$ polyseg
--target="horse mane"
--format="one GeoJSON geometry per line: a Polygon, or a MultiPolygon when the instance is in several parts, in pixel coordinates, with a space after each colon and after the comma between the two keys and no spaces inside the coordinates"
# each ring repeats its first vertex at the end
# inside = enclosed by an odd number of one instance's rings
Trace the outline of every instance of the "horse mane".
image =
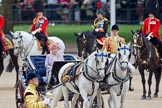
{"type": "Polygon", "coordinates": [[[86,35],[85,36],[92,38],[96,37],[92,34],[92,32],[88,30],[82,33],[86,35]]]}

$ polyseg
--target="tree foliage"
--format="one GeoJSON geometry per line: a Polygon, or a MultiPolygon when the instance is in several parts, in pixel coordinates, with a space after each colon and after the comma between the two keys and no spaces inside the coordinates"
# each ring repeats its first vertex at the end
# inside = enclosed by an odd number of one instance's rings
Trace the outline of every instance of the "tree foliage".
{"type": "Polygon", "coordinates": [[[16,0],[2,0],[1,11],[1,12],[5,19],[5,25],[4,32],[5,34],[9,34],[11,30],[12,32],[13,30],[14,25],[13,16],[13,5],[15,1],[16,0]]]}

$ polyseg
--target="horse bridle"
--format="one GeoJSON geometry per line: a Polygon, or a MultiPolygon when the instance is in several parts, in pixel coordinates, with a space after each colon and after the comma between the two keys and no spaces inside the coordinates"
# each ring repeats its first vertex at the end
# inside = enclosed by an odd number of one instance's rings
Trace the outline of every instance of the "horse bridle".
{"type": "Polygon", "coordinates": [[[12,38],[16,40],[20,38],[20,41],[18,41],[19,47],[14,47],[14,49],[18,49],[18,55],[19,53],[21,57],[23,57],[22,52],[23,54],[23,47],[24,49],[24,55],[26,58],[29,53],[34,43],[34,35],[33,37],[29,44],[24,48],[23,44],[21,43],[23,43],[23,39],[21,38],[24,37],[19,34],[21,36],[18,37],[12,38]]]}
{"type": "MultiPolygon", "coordinates": [[[[139,57],[139,61],[142,63],[147,63],[150,59],[151,55],[151,51],[149,52],[149,56],[145,62],[140,59],[140,55],[142,55],[147,48],[148,50],[148,46],[151,48],[151,45],[146,46],[142,51],[142,52],[139,53],[137,49],[137,54],[136,55],[138,59],[139,57]]],[[[143,43],[143,39],[141,35],[137,38],[136,44],[135,41],[133,47],[136,48],[141,49],[144,44],[143,43]],[[137,43],[140,38],[142,43],[141,45],[137,45],[137,43]]],[[[138,34],[137,33],[133,34],[136,35],[136,38],[138,34]]],[[[133,35],[133,37],[134,37],[134,36],[133,35]]]]}
{"type": "MultiPolygon", "coordinates": [[[[119,52],[119,57],[117,59],[119,65],[122,70],[124,70],[124,68],[122,66],[123,63],[126,63],[128,66],[128,61],[121,61],[120,63],[120,59],[119,61],[121,54],[119,52]]],[[[123,50],[124,50],[124,54],[127,52],[125,50],[131,51],[131,49],[126,47],[125,45],[124,47],[120,48],[118,48],[118,51],[123,50]]],[[[131,54],[130,54],[128,59],[130,59],[131,54]]]]}

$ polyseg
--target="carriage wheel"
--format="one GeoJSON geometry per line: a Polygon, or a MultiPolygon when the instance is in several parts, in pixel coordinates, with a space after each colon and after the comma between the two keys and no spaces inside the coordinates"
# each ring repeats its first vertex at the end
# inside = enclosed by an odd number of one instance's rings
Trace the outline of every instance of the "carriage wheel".
{"type": "Polygon", "coordinates": [[[21,83],[20,82],[19,80],[18,83],[16,85],[16,92],[15,90],[16,94],[15,92],[16,104],[16,108],[24,108],[24,104],[23,97],[24,89],[21,83]]]}

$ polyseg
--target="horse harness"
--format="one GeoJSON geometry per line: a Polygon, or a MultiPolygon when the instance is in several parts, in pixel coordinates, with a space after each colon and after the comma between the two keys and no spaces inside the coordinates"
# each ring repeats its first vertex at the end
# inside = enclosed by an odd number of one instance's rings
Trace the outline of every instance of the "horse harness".
{"type": "MultiPolygon", "coordinates": [[[[120,95],[122,91],[123,85],[124,82],[128,81],[129,77],[129,71],[128,73],[129,69],[127,66],[126,70],[127,68],[127,74],[126,78],[123,79],[117,76],[116,71],[116,67],[115,69],[117,62],[117,60],[116,55],[107,67],[107,70],[106,75],[103,81],[104,82],[101,86],[101,88],[102,88],[106,89],[108,93],[110,92],[110,88],[117,85],[121,84],[120,87],[120,93],[117,95],[120,95]],[[114,79],[115,80],[119,83],[116,84],[108,84],[107,85],[106,80],[112,73],[112,76],[114,79]],[[111,68],[114,68],[114,71],[112,72],[110,72],[111,68]],[[114,65],[115,63],[114,67],[112,67],[114,62],[114,65]],[[108,73],[109,72],[111,73],[108,73]]],[[[119,62],[118,64],[120,65],[119,62]]]]}
{"type": "Polygon", "coordinates": [[[24,57],[27,57],[27,55],[29,54],[30,51],[30,52],[34,44],[34,40],[35,40],[34,35],[31,41],[30,42],[26,47],[24,48],[24,46],[20,44],[23,43],[22,36],[20,36],[13,39],[19,39],[20,38],[20,41],[18,42],[19,43],[19,47],[14,47],[14,49],[18,49],[18,52],[19,52],[20,56],[23,57],[23,55],[24,55],[24,57]],[[24,48],[24,51],[23,51],[23,48],[24,48]],[[22,53],[24,54],[22,55],[22,53]],[[24,53],[23,53],[24,52],[24,53]]]}

